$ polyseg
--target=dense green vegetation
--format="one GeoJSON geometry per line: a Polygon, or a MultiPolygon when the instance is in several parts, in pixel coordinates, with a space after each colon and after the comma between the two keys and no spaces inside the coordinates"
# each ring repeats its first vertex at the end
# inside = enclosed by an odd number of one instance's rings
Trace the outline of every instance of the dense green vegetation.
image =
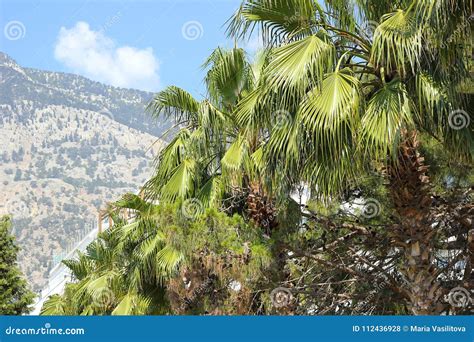
{"type": "Polygon", "coordinates": [[[43,314],[205,314],[460,314],[471,309],[465,305],[453,305],[449,293],[454,287],[474,288],[472,175],[473,139],[470,123],[473,98],[461,87],[469,78],[471,56],[469,16],[473,9],[469,1],[438,0],[363,1],[247,0],[229,22],[228,33],[237,40],[261,33],[266,47],[252,60],[237,46],[229,50],[217,48],[205,62],[207,97],[198,101],[182,88],[170,87],[157,94],[148,108],[154,117],[172,117],[179,128],[157,159],[156,171],[139,196],[127,195],[109,208],[115,226],[100,237],[78,261],[66,261],[76,279],[62,296],[54,296],[44,305],[43,314]],[[130,219],[124,211],[134,213],[130,219]]]}
{"type": "Polygon", "coordinates": [[[270,266],[271,261],[269,245],[252,226],[236,215],[231,217],[211,209],[194,220],[188,220],[176,205],[152,205],[133,195],[129,195],[117,204],[118,207],[135,208],[137,217],[130,224],[116,216],[114,229],[104,232],[97,241],[88,246],[87,253],[79,256],[78,260],[64,261],[72,271],[77,283],[69,284],[63,296],[54,296],[44,305],[43,314],[117,314],[214,313],[237,313],[240,309],[246,309],[251,299],[252,289],[263,276],[262,271],[270,266]],[[227,286],[232,282],[240,287],[240,291],[234,291],[227,286]]]}
{"type": "Polygon", "coordinates": [[[17,258],[18,248],[15,243],[15,239],[11,233],[11,222],[8,216],[0,217],[0,315],[21,315],[29,312],[29,306],[33,303],[34,295],[28,288],[27,284],[17,265],[17,258]]]}

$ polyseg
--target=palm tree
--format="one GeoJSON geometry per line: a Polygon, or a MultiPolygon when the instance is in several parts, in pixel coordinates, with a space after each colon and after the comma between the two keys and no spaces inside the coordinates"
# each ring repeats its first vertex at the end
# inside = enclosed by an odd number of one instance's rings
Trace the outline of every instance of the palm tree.
{"type": "Polygon", "coordinates": [[[127,194],[111,206],[109,211],[115,224],[87,247],[86,253],[80,253],[75,259],[62,261],[72,272],[73,281],[67,284],[64,294],[51,296],[45,303],[41,315],[126,315],[202,313],[212,310],[215,314],[225,312],[248,313],[251,299],[250,282],[259,277],[261,268],[268,266],[269,252],[253,229],[236,216],[230,217],[215,210],[195,217],[191,219],[174,205],[160,205],[145,201],[139,195],[127,194]],[[231,282],[238,282],[241,289],[238,294],[228,289],[231,282]],[[125,209],[133,213],[133,217],[120,217],[125,209]]]}
{"type": "Polygon", "coordinates": [[[152,115],[156,117],[163,115],[174,120],[179,130],[168,146],[161,152],[157,161],[156,175],[146,184],[144,193],[146,198],[168,202],[191,200],[197,201],[197,205],[194,209],[199,211],[207,207],[222,207],[224,198],[230,207],[242,213],[242,206],[246,207],[248,215],[259,225],[272,226],[272,220],[264,219],[273,213],[274,209],[262,191],[262,175],[259,163],[261,154],[260,144],[263,133],[259,127],[242,126],[233,115],[238,102],[262,84],[264,80],[260,79],[261,69],[265,64],[266,54],[259,56],[252,65],[248,61],[244,51],[236,47],[227,51],[218,47],[206,61],[203,66],[207,71],[205,82],[207,89],[207,98],[199,102],[183,89],[172,86],[158,93],[148,107],[152,115]],[[238,203],[243,198],[244,204],[238,203]]]}
{"type": "Polygon", "coordinates": [[[117,203],[117,209],[127,206],[136,209],[136,220],[130,223],[123,219],[113,211],[109,212],[113,218],[114,224],[112,228],[100,234],[99,238],[88,245],[85,253],[78,253],[77,258],[62,261],[71,271],[73,281],[67,284],[64,294],[51,296],[45,303],[41,311],[41,315],[129,315],[167,313],[167,305],[164,296],[163,280],[168,275],[171,268],[176,267],[180,260],[179,253],[169,253],[171,247],[164,244],[159,230],[151,226],[149,215],[154,210],[148,206],[141,208],[139,212],[136,205],[141,203],[130,194],[117,203]],[[156,256],[156,263],[151,271],[148,260],[151,255],[156,256]]]}
{"type": "Polygon", "coordinates": [[[362,171],[375,170],[384,175],[394,208],[394,223],[390,231],[393,246],[405,252],[398,269],[408,282],[404,292],[413,314],[431,314],[439,312],[438,300],[442,295],[437,278],[439,270],[433,266],[434,236],[439,233],[434,227],[437,222],[431,212],[432,201],[428,168],[419,149],[424,137],[428,137],[450,151],[452,160],[470,165],[474,148],[470,123],[472,118],[467,109],[473,100],[459,91],[468,74],[471,51],[464,45],[470,38],[469,18],[473,9],[472,2],[450,0],[350,1],[276,0],[246,0],[229,23],[229,33],[237,39],[246,38],[256,30],[263,36],[268,55],[260,76],[265,81],[242,97],[234,114],[236,122],[250,131],[256,127],[271,132],[259,142],[264,168],[271,175],[268,187],[279,184],[276,194],[285,197],[302,182],[312,189],[314,196],[334,196],[362,171]],[[290,114],[283,130],[271,128],[272,116],[282,111],[290,114]]]}
{"type": "MultiPolygon", "coordinates": [[[[467,240],[472,208],[464,213],[456,232],[436,228],[439,218],[434,216],[431,179],[432,175],[422,155],[424,145],[433,145],[448,150],[450,159],[464,167],[472,162],[473,142],[467,110],[473,99],[459,91],[466,87],[468,55],[466,46],[459,46],[469,34],[468,16],[473,4],[451,0],[401,0],[397,2],[282,0],[247,0],[229,23],[229,32],[239,41],[259,29],[266,46],[251,64],[242,48],[216,49],[205,63],[207,95],[201,102],[185,91],[174,86],[158,93],[148,108],[152,115],[172,117],[177,124],[171,143],[160,152],[154,175],[143,189],[142,196],[128,195],[113,206],[114,230],[106,233],[75,261],[67,262],[77,281],[69,285],[64,296],[53,297],[45,304],[44,313],[71,314],[71,305],[80,314],[159,313],[250,313],[253,295],[268,291],[268,286],[283,279],[290,284],[294,272],[302,288],[329,275],[328,292],[319,303],[338,311],[348,300],[335,301],[332,295],[339,289],[364,301],[365,290],[378,275],[387,275],[384,291],[394,302],[387,308],[379,303],[381,295],[372,300],[384,312],[405,312],[396,308],[402,299],[414,314],[434,314],[442,310],[438,302],[444,291],[438,277],[468,253],[459,253],[448,266],[439,267],[440,240],[455,235],[467,240]],[[298,188],[309,188],[313,199],[321,199],[324,204],[336,199],[360,184],[359,174],[374,174],[382,179],[393,213],[384,216],[385,223],[370,221],[366,228],[359,222],[341,222],[314,215],[311,208],[302,209],[290,196],[298,188]],[[228,214],[241,213],[266,231],[244,224],[241,218],[228,216],[207,208],[217,208],[228,214]],[[377,223],[385,233],[383,242],[373,237],[372,223],[377,223]],[[122,220],[117,213],[124,209],[133,211],[134,219],[122,220]],[[229,289],[229,282],[237,281],[244,290],[233,294],[229,289]],[[327,250],[326,246],[337,246],[340,264],[333,262],[334,250],[327,250]],[[301,244],[289,257],[288,243],[301,244]],[[364,279],[360,289],[353,287],[354,279],[364,279]],[[355,270],[350,263],[352,258],[363,267],[355,270]],[[381,264],[370,262],[378,255],[383,255],[381,264]],[[300,227],[307,225],[308,236],[299,233],[300,227]],[[327,231],[332,243],[324,243],[327,231]]],[[[304,292],[300,306],[311,308],[310,294],[304,292]]]]}

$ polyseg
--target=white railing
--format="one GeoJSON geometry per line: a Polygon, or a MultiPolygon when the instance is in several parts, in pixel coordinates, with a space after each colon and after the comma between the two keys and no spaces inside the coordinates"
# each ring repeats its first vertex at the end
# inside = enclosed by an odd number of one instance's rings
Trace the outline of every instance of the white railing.
{"type": "Polygon", "coordinates": [[[88,245],[97,238],[99,231],[99,226],[105,230],[109,228],[109,220],[103,220],[102,225],[98,224],[87,234],[66,254],[57,263],[50,271],[47,284],[41,291],[36,301],[33,306],[33,309],[29,315],[39,315],[39,314],[44,303],[48,298],[50,296],[56,294],[62,294],[65,288],[66,283],[71,281],[71,275],[70,270],[60,261],[67,259],[73,259],[78,251],[84,252],[88,245]]]}

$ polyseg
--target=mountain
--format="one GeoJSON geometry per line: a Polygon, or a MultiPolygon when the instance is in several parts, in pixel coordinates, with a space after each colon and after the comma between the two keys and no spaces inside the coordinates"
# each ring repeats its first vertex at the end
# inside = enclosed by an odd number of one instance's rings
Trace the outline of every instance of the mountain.
{"type": "Polygon", "coordinates": [[[4,53],[0,54],[0,214],[12,214],[14,221],[14,231],[21,248],[19,264],[35,290],[41,289],[52,265],[82,236],[91,229],[100,209],[126,192],[137,192],[150,175],[153,157],[165,142],[158,138],[170,126],[170,122],[155,122],[144,111],[146,105],[154,94],[142,91],[118,88],[98,83],[77,75],[24,68],[4,53]]]}

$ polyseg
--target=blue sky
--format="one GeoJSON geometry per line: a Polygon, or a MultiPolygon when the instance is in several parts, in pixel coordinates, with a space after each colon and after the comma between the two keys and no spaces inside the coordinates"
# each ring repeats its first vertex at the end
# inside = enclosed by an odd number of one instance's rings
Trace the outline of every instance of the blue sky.
{"type": "Polygon", "coordinates": [[[239,6],[241,0],[141,0],[137,1],[123,0],[0,0],[0,27],[3,31],[0,37],[0,51],[6,52],[21,65],[40,69],[78,73],[93,79],[118,86],[141,88],[148,90],[158,90],[170,85],[176,85],[186,89],[198,96],[203,94],[203,73],[200,69],[201,64],[216,46],[229,46],[233,43],[227,39],[225,32],[225,23],[239,6]]]}

